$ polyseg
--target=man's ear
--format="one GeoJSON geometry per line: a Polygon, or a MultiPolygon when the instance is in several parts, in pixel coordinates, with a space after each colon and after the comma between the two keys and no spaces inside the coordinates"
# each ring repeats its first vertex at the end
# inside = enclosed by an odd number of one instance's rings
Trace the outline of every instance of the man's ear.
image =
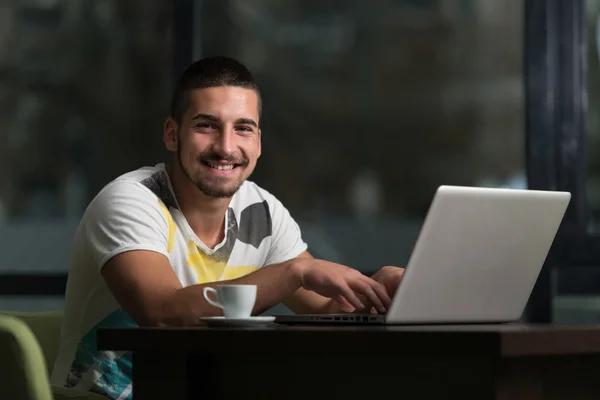
{"type": "Polygon", "coordinates": [[[163,138],[166,148],[171,152],[177,152],[178,144],[178,125],[176,121],[170,116],[165,120],[163,134],[163,138]]]}
{"type": "Polygon", "coordinates": [[[259,158],[261,156],[262,146],[262,133],[261,129],[258,129],[258,154],[257,158],[259,158]]]}

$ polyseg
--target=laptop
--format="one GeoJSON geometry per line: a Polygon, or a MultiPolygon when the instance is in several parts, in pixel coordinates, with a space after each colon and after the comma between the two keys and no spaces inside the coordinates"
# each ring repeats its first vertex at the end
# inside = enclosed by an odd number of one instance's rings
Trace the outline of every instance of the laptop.
{"type": "Polygon", "coordinates": [[[409,260],[402,280],[385,315],[349,314],[329,315],[277,315],[275,322],[287,324],[323,323],[328,324],[435,324],[505,323],[520,320],[572,196],[567,192],[450,186],[445,185],[437,189],[409,260]]]}

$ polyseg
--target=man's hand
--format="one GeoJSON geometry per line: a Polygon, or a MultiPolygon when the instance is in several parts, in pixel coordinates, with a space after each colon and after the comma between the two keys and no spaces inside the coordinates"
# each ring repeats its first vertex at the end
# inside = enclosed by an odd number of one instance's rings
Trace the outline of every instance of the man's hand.
{"type": "Polygon", "coordinates": [[[372,279],[378,282],[383,285],[386,289],[390,297],[393,297],[406,269],[393,266],[384,266],[373,275],[372,279]]]}
{"type": "MultiPolygon", "coordinates": [[[[374,274],[371,278],[385,287],[386,291],[392,299],[406,269],[393,266],[384,266],[374,274]]],[[[366,304],[367,308],[366,310],[357,310],[360,312],[368,312],[374,315],[377,311],[372,302],[371,304],[368,300],[364,299],[366,304]]]]}
{"type": "Polygon", "coordinates": [[[366,308],[365,302],[369,302],[369,309],[372,305],[381,313],[385,313],[391,302],[391,298],[383,285],[354,269],[338,264],[312,258],[299,258],[296,264],[300,279],[302,288],[328,298],[332,299],[340,305],[342,309],[356,309],[361,310],[366,308]]]}

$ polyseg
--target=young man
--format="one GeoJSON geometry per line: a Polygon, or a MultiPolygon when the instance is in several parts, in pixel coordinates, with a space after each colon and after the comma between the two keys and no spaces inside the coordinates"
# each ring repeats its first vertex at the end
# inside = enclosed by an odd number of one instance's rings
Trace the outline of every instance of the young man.
{"type": "Polygon", "coordinates": [[[131,398],[131,354],[95,351],[96,329],[103,327],[128,326],[169,326],[198,324],[200,317],[221,314],[221,310],[208,304],[202,294],[204,286],[222,282],[257,285],[258,291],[254,313],[258,314],[281,302],[297,313],[323,313],[365,311],[385,313],[404,270],[386,266],[371,278],[345,266],[313,258],[308,252],[298,226],[286,209],[275,197],[248,180],[261,153],[261,102],[259,90],[250,72],[237,61],[222,56],[195,61],[183,74],[173,96],[171,112],[164,125],[164,143],[173,156],[169,164],[143,168],[123,175],[107,185],[89,205],[76,232],[66,294],[66,304],[60,350],[52,375],[52,383],[93,391],[114,399],[131,398]]]}

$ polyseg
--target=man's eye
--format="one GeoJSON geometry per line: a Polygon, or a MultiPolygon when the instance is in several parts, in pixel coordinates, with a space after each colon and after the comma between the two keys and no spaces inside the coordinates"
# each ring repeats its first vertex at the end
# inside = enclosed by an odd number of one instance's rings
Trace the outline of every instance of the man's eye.
{"type": "Polygon", "coordinates": [[[236,129],[246,132],[250,132],[254,131],[250,128],[245,126],[241,126],[236,129]]]}
{"type": "Polygon", "coordinates": [[[201,129],[215,129],[214,125],[213,125],[206,123],[201,123],[196,125],[196,128],[201,129]]]}

